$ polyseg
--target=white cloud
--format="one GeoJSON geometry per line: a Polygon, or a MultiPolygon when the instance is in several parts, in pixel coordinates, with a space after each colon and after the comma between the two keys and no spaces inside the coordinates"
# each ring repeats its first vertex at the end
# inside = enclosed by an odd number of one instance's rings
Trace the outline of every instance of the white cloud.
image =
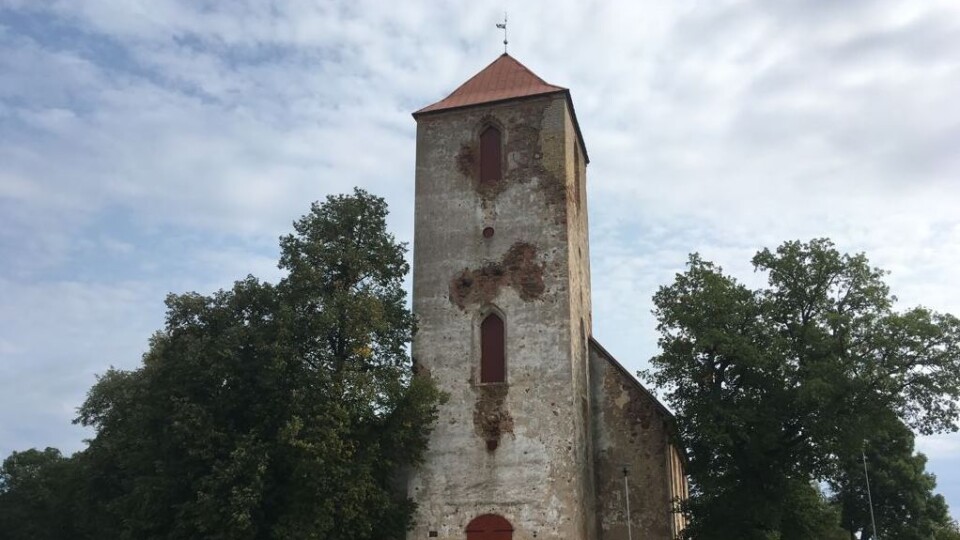
{"type": "Polygon", "coordinates": [[[956,462],[960,460],[960,441],[955,436],[945,435],[935,435],[918,438],[916,443],[917,451],[925,454],[929,459],[942,459],[956,462]]]}
{"type": "MultiPolygon", "coordinates": [[[[1,413],[2,445],[41,445],[80,437],[58,420],[80,400],[94,373],[116,361],[135,362],[161,318],[165,291],[212,290],[250,272],[272,280],[277,237],[316,199],[360,185],[389,199],[392,227],[402,241],[411,239],[414,126],[408,113],[443,96],[500,53],[499,7],[480,3],[256,1],[222,3],[181,0],[0,0],[0,255],[1,260],[0,370],[30,385],[38,416],[1,413]],[[22,426],[43,421],[51,427],[38,432],[22,426]]],[[[682,268],[688,252],[698,251],[747,282],[758,279],[747,262],[755,250],[789,239],[830,236],[846,251],[865,251],[874,263],[893,272],[888,280],[903,302],[960,314],[960,292],[953,279],[960,262],[960,153],[960,111],[954,105],[959,79],[960,10],[954,1],[750,2],[609,2],[594,4],[566,0],[513,3],[510,8],[511,53],[548,81],[571,88],[591,158],[589,176],[596,335],[633,369],[656,351],[650,295],[682,268]]],[[[933,468],[959,454],[953,435],[929,443],[933,468]]]]}

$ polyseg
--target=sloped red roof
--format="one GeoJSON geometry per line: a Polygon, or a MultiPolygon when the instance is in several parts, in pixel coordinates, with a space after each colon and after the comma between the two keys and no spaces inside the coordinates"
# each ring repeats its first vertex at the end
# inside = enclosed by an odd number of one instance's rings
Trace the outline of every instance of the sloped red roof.
{"type": "Polygon", "coordinates": [[[415,116],[424,113],[537,95],[566,91],[565,88],[547,83],[511,56],[505,53],[459,87],[447,97],[414,113],[415,116]]]}

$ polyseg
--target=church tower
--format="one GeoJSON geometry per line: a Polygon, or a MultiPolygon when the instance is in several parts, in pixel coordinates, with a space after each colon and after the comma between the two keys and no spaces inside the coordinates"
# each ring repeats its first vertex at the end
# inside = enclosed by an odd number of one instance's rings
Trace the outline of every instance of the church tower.
{"type": "Polygon", "coordinates": [[[504,54],[444,99],[414,113],[417,126],[413,307],[420,325],[412,349],[418,371],[433,378],[450,399],[443,405],[422,466],[412,473],[407,493],[419,505],[410,539],[593,539],[596,526],[591,418],[589,349],[591,310],[587,207],[585,185],[587,156],[568,89],[546,83],[508,54],[504,54]]]}

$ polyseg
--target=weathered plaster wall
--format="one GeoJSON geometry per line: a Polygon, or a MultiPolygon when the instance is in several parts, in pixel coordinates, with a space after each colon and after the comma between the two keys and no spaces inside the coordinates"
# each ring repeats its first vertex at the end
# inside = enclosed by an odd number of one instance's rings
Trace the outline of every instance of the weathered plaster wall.
{"type": "MultiPolygon", "coordinates": [[[[592,333],[592,318],[588,220],[586,182],[586,157],[575,135],[568,138],[566,151],[568,236],[569,248],[567,253],[570,269],[570,310],[571,332],[570,348],[571,370],[573,377],[573,390],[579,403],[577,429],[577,438],[585,442],[577,449],[576,462],[583,465],[578,469],[581,476],[579,481],[583,487],[582,508],[585,518],[579,538],[597,538],[593,460],[593,443],[591,420],[589,355],[588,351],[589,337],[592,333]]],[[[572,116],[566,115],[566,128],[569,134],[576,132],[572,116]]]]}
{"type": "Polygon", "coordinates": [[[685,495],[686,484],[679,453],[674,445],[670,430],[671,419],[668,412],[621,366],[595,342],[590,343],[590,363],[593,403],[593,421],[597,499],[597,516],[601,540],[627,540],[626,500],[623,467],[627,467],[630,490],[630,513],[633,537],[648,540],[667,540],[673,538],[683,523],[674,512],[674,499],[685,495]]]}
{"type": "Polygon", "coordinates": [[[419,505],[412,538],[462,539],[468,521],[486,512],[502,515],[514,525],[516,540],[594,538],[588,383],[586,336],[590,333],[588,254],[584,170],[576,174],[576,136],[564,94],[550,96],[426,115],[418,117],[413,302],[420,323],[412,353],[423,373],[429,373],[448,394],[422,467],[412,473],[407,492],[419,505]],[[505,320],[507,383],[479,385],[479,323],[493,309],[505,320]],[[502,130],[505,174],[501,183],[485,187],[478,182],[478,133],[488,123],[502,130]],[[490,239],[481,234],[486,226],[495,229],[490,239]]]}

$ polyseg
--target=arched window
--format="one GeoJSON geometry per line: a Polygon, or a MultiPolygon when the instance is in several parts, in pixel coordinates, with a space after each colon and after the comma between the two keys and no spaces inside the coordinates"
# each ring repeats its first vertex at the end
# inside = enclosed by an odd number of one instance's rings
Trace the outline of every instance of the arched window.
{"type": "Polygon", "coordinates": [[[502,179],[501,140],[501,135],[499,130],[492,126],[488,126],[480,133],[480,184],[495,184],[502,179]]]}
{"type": "Polygon", "coordinates": [[[505,345],[503,320],[496,313],[491,313],[484,318],[481,324],[481,373],[480,377],[481,383],[496,383],[505,381],[505,345]]]}
{"type": "Polygon", "coordinates": [[[473,519],[466,527],[467,540],[512,540],[512,536],[513,528],[509,521],[499,515],[491,514],[485,514],[473,519]]]}

